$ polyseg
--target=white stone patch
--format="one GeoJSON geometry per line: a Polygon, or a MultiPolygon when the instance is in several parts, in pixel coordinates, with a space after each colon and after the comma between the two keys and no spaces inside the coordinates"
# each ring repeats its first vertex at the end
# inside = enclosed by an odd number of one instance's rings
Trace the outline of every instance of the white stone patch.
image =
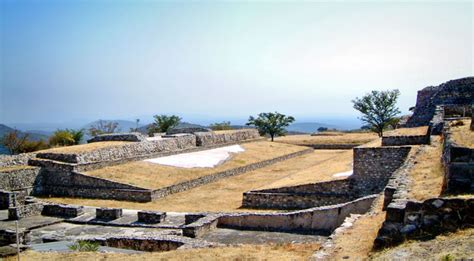
{"type": "Polygon", "coordinates": [[[231,155],[231,153],[239,153],[245,151],[240,145],[231,145],[233,146],[228,146],[214,149],[196,152],[179,154],[170,156],[156,158],[144,160],[144,161],[152,163],[170,166],[185,168],[199,168],[214,167],[218,165],[228,159],[231,155]]]}
{"type": "Polygon", "coordinates": [[[347,177],[352,175],[353,174],[353,170],[349,170],[349,171],[337,173],[332,176],[334,177],[347,177]]]}

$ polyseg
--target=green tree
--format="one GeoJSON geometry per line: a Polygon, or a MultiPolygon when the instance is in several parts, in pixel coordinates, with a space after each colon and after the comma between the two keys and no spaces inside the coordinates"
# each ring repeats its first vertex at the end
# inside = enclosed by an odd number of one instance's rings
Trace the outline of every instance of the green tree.
{"type": "Polygon", "coordinates": [[[154,118],[155,122],[151,124],[148,128],[148,133],[151,137],[153,133],[162,132],[166,132],[171,129],[172,129],[177,126],[178,126],[181,121],[181,118],[175,115],[168,116],[166,115],[155,115],[154,118]]]}
{"type": "Polygon", "coordinates": [[[10,154],[14,155],[15,154],[32,152],[49,148],[49,147],[43,140],[35,141],[29,140],[29,135],[16,130],[13,131],[8,133],[0,140],[0,144],[7,148],[10,154]]]}
{"type": "Polygon", "coordinates": [[[8,149],[9,153],[13,155],[16,154],[20,153],[21,150],[24,145],[28,140],[28,134],[24,134],[18,131],[19,130],[14,130],[4,135],[4,136],[1,140],[1,145],[8,149]]]}
{"type": "Polygon", "coordinates": [[[85,133],[84,134],[84,129],[75,130],[71,129],[66,129],[66,131],[70,133],[73,138],[74,142],[73,146],[74,145],[76,145],[80,144],[83,138],[85,133]]]}
{"type": "Polygon", "coordinates": [[[369,125],[373,131],[377,133],[381,137],[383,136],[383,132],[390,124],[393,120],[401,111],[396,107],[397,100],[400,94],[399,90],[388,90],[386,91],[373,91],[360,98],[357,97],[355,100],[352,100],[354,109],[355,109],[362,113],[361,120],[369,125]]]}
{"type": "Polygon", "coordinates": [[[211,124],[209,127],[213,130],[215,131],[218,130],[230,130],[232,129],[230,121],[223,121],[223,122],[211,124]]]}
{"type": "Polygon", "coordinates": [[[113,121],[109,121],[99,120],[98,122],[91,126],[88,130],[89,135],[93,137],[98,135],[112,133],[118,131],[118,123],[113,121]]]}
{"type": "Polygon", "coordinates": [[[289,126],[289,124],[295,121],[294,117],[281,114],[277,112],[273,113],[269,112],[270,113],[260,113],[257,118],[250,116],[247,125],[252,125],[256,127],[261,135],[270,135],[272,142],[275,136],[283,136],[287,133],[285,127],[289,126]]]}
{"type": "Polygon", "coordinates": [[[53,133],[53,134],[49,139],[49,144],[52,146],[70,146],[75,144],[75,140],[73,134],[67,130],[58,130],[53,133]]]}

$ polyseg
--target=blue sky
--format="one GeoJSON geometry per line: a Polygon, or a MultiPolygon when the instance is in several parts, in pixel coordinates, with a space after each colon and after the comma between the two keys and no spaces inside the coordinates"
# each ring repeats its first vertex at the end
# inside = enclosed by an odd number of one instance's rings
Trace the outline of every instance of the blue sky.
{"type": "Polygon", "coordinates": [[[300,119],[314,119],[357,116],[350,102],[354,98],[374,89],[381,90],[399,88],[402,94],[399,105],[404,112],[415,103],[416,91],[428,85],[436,85],[451,79],[473,75],[473,3],[469,1],[427,2],[359,2],[349,1],[327,2],[309,2],[127,1],[23,1],[1,0],[0,95],[0,123],[19,122],[59,122],[95,119],[131,118],[159,113],[173,113],[184,115],[188,120],[199,119],[220,120],[245,118],[263,111],[277,111],[296,116],[300,119]]]}

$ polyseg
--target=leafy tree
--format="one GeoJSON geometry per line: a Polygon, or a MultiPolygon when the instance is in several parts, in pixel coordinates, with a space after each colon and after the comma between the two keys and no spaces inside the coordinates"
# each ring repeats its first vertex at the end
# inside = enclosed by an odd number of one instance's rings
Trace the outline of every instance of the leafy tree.
{"type": "Polygon", "coordinates": [[[99,120],[96,124],[92,125],[88,130],[89,135],[94,137],[95,136],[103,134],[113,133],[117,131],[118,131],[118,123],[113,121],[109,121],[99,120]]]}
{"type": "Polygon", "coordinates": [[[53,134],[49,139],[49,144],[52,146],[70,146],[75,144],[75,140],[73,134],[67,130],[58,130],[53,133],[53,134]]]}
{"type": "Polygon", "coordinates": [[[22,133],[17,130],[8,133],[0,140],[0,144],[7,148],[10,154],[14,155],[15,154],[32,152],[38,150],[47,149],[49,146],[42,140],[37,141],[33,141],[29,140],[29,135],[22,133]]]}
{"type": "Polygon", "coordinates": [[[43,140],[35,141],[26,140],[18,150],[18,153],[27,153],[36,151],[41,150],[48,149],[49,147],[49,145],[44,141],[43,140]]]}
{"type": "Polygon", "coordinates": [[[281,114],[277,112],[273,113],[269,112],[270,113],[260,113],[257,118],[250,116],[247,124],[248,126],[253,125],[258,129],[260,135],[270,135],[272,142],[275,136],[283,136],[287,133],[285,127],[289,126],[289,124],[295,121],[294,117],[281,114]]]}
{"type": "Polygon", "coordinates": [[[13,155],[16,154],[20,153],[21,150],[24,145],[28,140],[28,134],[24,134],[18,131],[17,129],[6,134],[1,140],[1,145],[8,149],[9,153],[13,155]]]}
{"type": "Polygon", "coordinates": [[[166,115],[155,115],[154,118],[155,122],[150,125],[148,129],[148,133],[151,137],[154,133],[161,132],[166,132],[171,129],[172,129],[180,124],[181,118],[175,115],[168,116],[166,115]]]}
{"type": "Polygon", "coordinates": [[[216,130],[231,130],[232,128],[230,124],[231,124],[230,121],[224,121],[220,123],[215,123],[210,125],[209,127],[213,130],[215,131],[216,130]]]}
{"type": "Polygon", "coordinates": [[[397,100],[400,94],[399,90],[389,90],[385,91],[372,91],[371,93],[367,94],[361,98],[357,98],[354,100],[352,100],[354,109],[355,109],[362,113],[361,120],[369,125],[373,131],[377,133],[381,137],[382,137],[384,129],[386,129],[400,111],[396,106],[397,100]]]}
{"type": "Polygon", "coordinates": [[[66,129],[66,131],[70,133],[72,135],[74,142],[73,146],[74,145],[76,145],[80,144],[83,138],[85,133],[84,134],[84,129],[75,130],[71,129],[66,129]]]}

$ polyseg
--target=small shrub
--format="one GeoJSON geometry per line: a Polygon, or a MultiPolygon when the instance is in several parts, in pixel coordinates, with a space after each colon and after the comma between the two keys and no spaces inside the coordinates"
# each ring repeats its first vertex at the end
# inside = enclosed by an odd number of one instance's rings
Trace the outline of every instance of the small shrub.
{"type": "Polygon", "coordinates": [[[225,122],[211,124],[209,127],[213,130],[215,131],[220,130],[232,130],[232,128],[230,124],[230,121],[223,121],[225,122]]]}
{"type": "Polygon", "coordinates": [[[77,241],[73,244],[68,246],[69,249],[73,251],[82,252],[97,252],[99,249],[99,245],[97,242],[93,242],[84,240],[80,240],[78,241],[77,241]]]}
{"type": "Polygon", "coordinates": [[[441,257],[441,261],[450,261],[455,260],[454,256],[450,254],[447,254],[441,257]]]}
{"type": "Polygon", "coordinates": [[[54,132],[54,134],[50,137],[49,142],[49,144],[52,146],[70,146],[75,144],[75,140],[73,134],[72,134],[67,130],[58,130],[54,132]]]}

